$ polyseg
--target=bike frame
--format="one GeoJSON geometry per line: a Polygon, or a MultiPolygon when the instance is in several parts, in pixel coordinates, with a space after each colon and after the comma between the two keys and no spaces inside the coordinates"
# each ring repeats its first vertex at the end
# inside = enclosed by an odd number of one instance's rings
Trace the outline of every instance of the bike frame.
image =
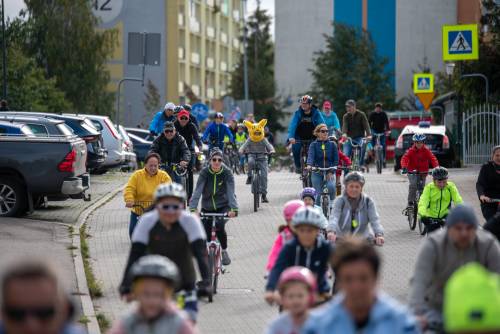
{"type": "Polygon", "coordinates": [[[383,153],[383,147],[381,144],[381,140],[380,138],[386,134],[384,133],[373,133],[373,137],[374,136],[376,140],[374,148],[375,154],[375,163],[377,168],[377,172],[381,172],[381,171],[383,164],[384,159],[383,158],[384,154],[383,153]]]}
{"type": "Polygon", "coordinates": [[[305,141],[301,140],[296,142],[301,144],[301,159],[300,157],[302,172],[301,178],[304,187],[308,187],[311,186],[311,182],[308,173],[305,168],[306,166],[308,155],[309,147],[312,142],[313,141],[305,141]]]}
{"type": "Polygon", "coordinates": [[[310,170],[313,172],[321,172],[323,176],[323,183],[322,192],[320,193],[321,199],[321,206],[325,212],[325,208],[328,207],[328,208],[324,214],[327,219],[329,218],[330,208],[330,194],[327,186],[328,178],[327,180],[327,176],[329,173],[333,173],[332,178],[336,179],[335,178],[337,167],[332,167],[324,168],[318,167],[314,167],[310,170]],[[328,205],[327,207],[324,203],[325,200],[328,205]]]}
{"type": "Polygon", "coordinates": [[[352,158],[351,169],[354,171],[361,171],[361,169],[362,161],[363,157],[361,157],[362,148],[366,141],[366,138],[362,138],[361,143],[359,144],[354,143],[351,137],[347,137],[346,142],[347,140],[350,144],[352,148],[351,153],[352,158]]]}

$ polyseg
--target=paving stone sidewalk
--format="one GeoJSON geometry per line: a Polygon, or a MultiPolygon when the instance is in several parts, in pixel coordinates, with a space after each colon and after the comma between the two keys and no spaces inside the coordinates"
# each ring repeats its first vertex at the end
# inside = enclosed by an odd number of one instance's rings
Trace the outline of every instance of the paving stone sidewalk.
{"type": "MultiPolygon", "coordinates": [[[[296,174],[284,173],[270,173],[269,182],[269,194],[270,204],[264,204],[258,213],[251,212],[251,200],[250,191],[243,176],[236,177],[238,199],[241,211],[239,217],[228,222],[229,249],[233,262],[228,268],[228,272],[222,276],[220,283],[221,290],[212,304],[202,303],[199,318],[199,325],[201,333],[260,333],[271,318],[278,314],[277,309],[268,306],[263,302],[264,269],[269,249],[277,233],[277,227],[283,222],[281,214],[282,206],[287,200],[295,198],[300,190],[300,183],[296,174]]],[[[384,258],[382,281],[382,288],[392,295],[404,302],[408,292],[408,284],[421,238],[416,231],[409,231],[406,219],[401,213],[406,204],[407,190],[408,185],[405,177],[395,174],[388,167],[382,175],[368,174],[366,191],[376,202],[386,233],[386,245],[380,249],[384,258]]],[[[129,213],[124,207],[120,194],[96,211],[89,219],[90,241],[91,254],[95,260],[93,265],[95,273],[104,285],[104,297],[94,301],[96,306],[112,319],[116,319],[128,306],[119,300],[117,289],[122,276],[130,245],[127,232],[129,213]]],[[[480,214],[474,187],[478,169],[451,170],[451,179],[456,182],[465,201],[472,203],[480,214]]]]}

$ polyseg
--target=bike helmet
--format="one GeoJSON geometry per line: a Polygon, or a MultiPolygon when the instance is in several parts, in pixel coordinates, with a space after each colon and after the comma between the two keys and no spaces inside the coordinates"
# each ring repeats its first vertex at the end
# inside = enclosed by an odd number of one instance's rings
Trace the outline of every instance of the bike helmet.
{"type": "Polygon", "coordinates": [[[215,114],[215,118],[218,119],[223,119],[224,117],[224,115],[222,113],[218,112],[215,114]]]}
{"type": "Polygon", "coordinates": [[[469,263],[456,271],[450,278],[445,286],[443,311],[444,321],[444,325],[446,332],[483,332],[496,331],[500,330],[500,276],[489,272],[478,263],[469,263]]]}
{"type": "Polygon", "coordinates": [[[131,269],[130,273],[133,281],[142,278],[155,278],[162,279],[171,284],[175,286],[179,283],[180,279],[179,271],[175,263],[166,257],[158,255],[148,255],[142,257],[134,263],[131,269]]]}
{"type": "Polygon", "coordinates": [[[350,182],[357,182],[361,183],[362,187],[365,183],[365,178],[362,173],[355,171],[348,173],[344,178],[344,185],[346,185],[350,182]]]}
{"type": "Polygon", "coordinates": [[[181,105],[177,106],[176,106],[174,110],[174,113],[177,114],[184,109],[181,105]]]}
{"type": "Polygon", "coordinates": [[[309,187],[307,187],[303,189],[300,195],[300,197],[302,200],[306,197],[310,197],[314,199],[316,198],[317,193],[315,189],[316,188],[309,187]]]}
{"type": "Polygon", "coordinates": [[[412,140],[415,142],[424,142],[426,138],[425,134],[418,134],[418,133],[413,135],[412,140]]]}
{"type": "Polygon", "coordinates": [[[292,218],[292,226],[295,227],[303,225],[307,225],[315,227],[319,229],[325,228],[325,218],[322,212],[319,211],[319,209],[312,207],[303,207],[298,209],[295,213],[292,218]]]}
{"type": "Polygon", "coordinates": [[[294,282],[298,282],[302,283],[306,285],[309,291],[310,295],[310,305],[314,304],[314,298],[317,287],[316,279],[314,275],[308,268],[298,266],[294,266],[288,268],[284,270],[280,276],[278,283],[278,291],[282,294],[287,283],[294,282]]]}
{"type": "Polygon", "coordinates": [[[170,102],[166,103],[166,104],[164,108],[164,110],[175,110],[176,107],[174,103],[170,102]]]}
{"type": "Polygon", "coordinates": [[[303,96],[299,99],[299,103],[303,103],[310,104],[312,103],[313,99],[310,95],[305,95],[303,96]]]}
{"type": "Polygon", "coordinates": [[[168,184],[161,184],[157,187],[155,192],[154,195],[154,199],[156,202],[161,199],[167,197],[172,197],[177,198],[183,201],[185,201],[187,197],[186,191],[184,190],[183,186],[177,183],[172,183],[168,184]]]}
{"type": "Polygon", "coordinates": [[[443,180],[448,179],[448,171],[446,168],[442,167],[437,167],[432,170],[432,176],[434,180],[443,180]]]}
{"type": "Polygon", "coordinates": [[[182,109],[188,110],[186,111],[191,112],[192,108],[193,107],[189,104],[185,104],[181,106],[184,108],[182,109]]]}
{"type": "Polygon", "coordinates": [[[242,123],[238,123],[237,126],[237,128],[241,128],[245,129],[247,127],[242,123]]]}
{"type": "Polygon", "coordinates": [[[284,205],[283,212],[284,218],[286,221],[290,221],[295,213],[298,209],[305,206],[302,200],[290,200],[284,205]]]}

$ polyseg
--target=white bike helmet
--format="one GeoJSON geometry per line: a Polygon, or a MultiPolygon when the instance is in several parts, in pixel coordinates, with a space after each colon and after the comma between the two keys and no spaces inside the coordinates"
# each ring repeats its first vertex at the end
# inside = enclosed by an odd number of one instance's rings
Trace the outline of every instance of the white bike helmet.
{"type": "Polygon", "coordinates": [[[185,201],[187,197],[186,191],[184,190],[183,186],[177,183],[172,183],[168,184],[160,184],[156,189],[154,196],[154,200],[157,201],[161,199],[162,198],[168,197],[172,197],[177,198],[183,201],[185,201]]]}
{"type": "Polygon", "coordinates": [[[292,219],[292,226],[295,227],[302,225],[309,225],[315,227],[319,229],[324,228],[325,220],[324,215],[317,208],[311,207],[304,207],[297,210],[292,219]]]}

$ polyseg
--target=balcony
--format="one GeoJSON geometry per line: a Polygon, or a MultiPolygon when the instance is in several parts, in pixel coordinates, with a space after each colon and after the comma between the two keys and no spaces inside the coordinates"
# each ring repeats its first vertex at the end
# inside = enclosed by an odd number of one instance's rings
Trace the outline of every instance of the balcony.
{"type": "Polygon", "coordinates": [[[184,83],[181,81],[179,81],[178,84],[178,90],[180,95],[183,95],[184,91],[184,83]]]}
{"type": "Polygon", "coordinates": [[[185,53],[184,48],[180,47],[178,49],[178,58],[182,60],[185,59],[185,53]]]}
{"type": "Polygon", "coordinates": [[[200,64],[200,55],[198,53],[194,52],[192,52],[191,55],[191,63],[198,65],[200,64]]]}
{"type": "Polygon", "coordinates": [[[184,25],[184,15],[183,13],[179,13],[178,16],[178,22],[179,26],[183,27],[184,25]]]}
{"type": "Polygon", "coordinates": [[[209,57],[206,59],[207,67],[210,69],[214,69],[215,65],[215,63],[214,58],[209,57]]]}
{"type": "Polygon", "coordinates": [[[207,92],[206,94],[207,98],[214,98],[215,93],[214,88],[207,88],[207,92]]]}
{"type": "Polygon", "coordinates": [[[215,5],[215,0],[206,0],[207,7],[208,6],[213,8],[215,5]]]}
{"type": "Polygon", "coordinates": [[[235,21],[239,21],[240,19],[240,11],[238,10],[233,10],[233,18],[235,21]]]}
{"type": "Polygon", "coordinates": [[[228,40],[228,37],[226,33],[225,32],[221,32],[220,34],[220,38],[222,43],[227,44],[228,40]]]}
{"type": "Polygon", "coordinates": [[[215,38],[215,28],[211,26],[207,26],[206,31],[207,36],[210,38],[215,38]]]}
{"type": "Polygon", "coordinates": [[[200,92],[200,87],[197,85],[192,85],[191,88],[194,94],[198,96],[199,96],[200,92]]]}
{"type": "Polygon", "coordinates": [[[235,48],[239,48],[240,43],[238,38],[233,38],[233,47],[235,48]]]}
{"type": "Polygon", "coordinates": [[[200,23],[195,19],[191,18],[190,21],[190,31],[195,33],[199,33],[200,31],[200,23]]]}
{"type": "Polygon", "coordinates": [[[223,61],[221,61],[220,64],[220,70],[226,72],[228,68],[227,63],[223,61]]]}

